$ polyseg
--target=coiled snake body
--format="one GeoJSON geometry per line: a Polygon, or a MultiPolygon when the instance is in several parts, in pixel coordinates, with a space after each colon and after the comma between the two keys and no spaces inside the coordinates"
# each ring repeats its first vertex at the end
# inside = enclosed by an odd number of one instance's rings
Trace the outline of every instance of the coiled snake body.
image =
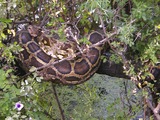
{"type": "MultiPolygon", "coordinates": [[[[81,53],[73,42],[61,42],[51,37],[47,37],[47,35],[37,30],[32,26],[28,26],[28,30],[23,30],[18,33],[17,34],[15,38],[18,43],[23,47],[23,51],[19,54],[19,58],[21,62],[22,66],[25,71],[29,71],[29,70],[33,65],[37,70],[37,74],[43,77],[45,81],[46,80],[51,80],[52,82],[66,84],[79,84],[87,80],[95,73],[98,68],[100,64],[101,59],[100,58],[102,53],[103,45],[98,45],[90,47],[85,46],[87,45],[82,45],[81,49],[83,53],[81,53]],[[37,69],[41,67],[43,69],[37,69]]],[[[91,44],[92,45],[102,40],[103,38],[101,34],[97,32],[94,32],[89,35],[89,40],[91,44]]]]}

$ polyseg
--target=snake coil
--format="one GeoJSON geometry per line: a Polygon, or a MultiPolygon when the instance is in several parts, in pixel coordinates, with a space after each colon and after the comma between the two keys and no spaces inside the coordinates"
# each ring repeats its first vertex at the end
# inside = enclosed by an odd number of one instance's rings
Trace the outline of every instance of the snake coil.
{"type": "MultiPolygon", "coordinates": [[[[69,84],[78,84],[82,83],[92,77],[98,68],[100,64],[101,60],[100,58],[102,54],[103,45],[98,45],[90,47],[86,45],[82,45],[81,49],[83,53],[80,53],[78,49],[75,44],[76,43],[70,42],[62,42],[53,38],[54,37],[49,37],[45,34],[38,30],[40,29],[30,25],[27,30],[23,30],[17,33],[15,40],[22,46],[23,50],[19,55],[19,60],[20,58],[22,68],[27,72],[31,69],[32,65],[33,66],[39,70],[36,71],[38,75],[43,77],[45,79],[43,80],[51,81],[56,83],[69,84]],[[44,69],[38,69],[39,68],[43,67],[42,68],[44,69]]],[[[97,43],[103,39],[102,35],[97,32],[93,32],[89,35],[88,39],[91,44],[92,45],[97,43]]]]}

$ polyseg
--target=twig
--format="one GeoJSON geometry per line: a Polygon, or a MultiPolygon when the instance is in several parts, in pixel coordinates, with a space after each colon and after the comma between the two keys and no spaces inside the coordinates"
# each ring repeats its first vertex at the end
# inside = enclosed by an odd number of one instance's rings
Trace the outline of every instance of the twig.
{"type": "MultiPolygon", "coordinates": [[[[33,72],[29,72],[27,73],[21,77],[16,81],[17,82],[21,81],[23,79],[32,74],[33,72]]],[[[35,71],[34,71],[35,72],[35,71]]]]}
{"type": "MultiPolygon", "coordinates": [[[[119,94],[120,94],[121,104],[122,102],[123,109],[125,109],[125,105],[126,105],[124,101],[124,98],[122,96],[123,92],[122,94],[122,90],[119,94]]],[[[125,119],[126,118],[127,118],[126,112],[124,111],[123,111],[125,119]]]]}
{"type": "Polygon", "coordinates": [[[160,109],[160,103],[158,104],[156,108],[154,108],[150,100],[148,99],[146,99],[147,106],[152,110],[154,114],[157,119],[158,120],[160,120],[160,116],[158,111],[156,110],[157,108],[160,109]]]}
{"type": "Polygon", "coordinates": [[[52,86],[54,95],[58,105],[61,115],[61,119],[64,120],[65,120],[64,112],[61,106],[60,102],[58,98],[57,92],[55,88],[55,86],[52,81],[52,86]]]}
{"type": "Polygon", "coordinates": [[[57,120],[58,119],[53,119],[52,115],[50,115],[45,109],[43,113],[51,119],[53,120],[57,120]]]}
{"type": "Polygon", "coordinates": [[[160,101],[157,106],[154,110],[155,113],[160,113],[160,101]]]}
{"type": "Polygon", "coordinates": [[[14,24],[22,24],[26,23],[30,23],[32,22],[27,20],[24,20],[20,21],[15,21],[14,24]]]}
{"type": "Polygon", "coordinates": [[[106,32],[106,28],[103,21],[102,16],[102,14],[98,8],[97,10],[97,14],[98,12],[99,17],[103,30],[104,33],[107,39],[108,36],[106,32]]]}
{"type": "Polygon", "coordinates": [[[41,22],[40,27],[42,27],[48,22],[50,18],[49,15],[51,11],[50,9],[48,13],[47,11],[47,15],[46,13],[42,21],[41,22]]]}
{"type": "MultiPolygon", "coordinates": [[[[120,52],[113,48],[109,40],[106,42],[108,43],[110,47],[114,52],[115,53],[122,58],[124,64],[125,63],[126,63],[127,60],[126,59],[122,52],[120,52]]],[[[108,35],[107,35],[105,26],[102,18],[102,14],[98,8],[97,11],[98,15],[99,13],[99,18],[103,29],[104,35],[105,33],[106,38],[108,38],[108,35]]],[[[118,33],[117,30],[114,32],[118,33]]],[[[124,50],[125,52],[126,47],[124,50]]]]}
{"type": "Polygon", "coordinates": [[[128,92],[128,81],[124,81],[123,84],[124,82],[124,87],[125,93],[124,93],[128,104],[127,105],[129,109],[129,113],[128,114],[132,112],[132,106],[128,96],[127,90],[128,92]]]}
{"type": "Polygon", "coordinates": [[[74,36],[74,35],[71,30],[73,29],[70,27],[66,29],[66,34],[68,31],[68,33],[73,39],[76,44],[77,47],[81,54],[83,53],[79,45],[79,43],[77,39],[77,36],[74,36]]]}
{"type": "MultiPolygon", "coordinates": [[[[123,49],[124,47],[123,51],[120,51],[116,49],[111,45],[110,40],[107,41],[107,42],[111,49],[111,51],[112,49],[114,53],[118,56],[120,56],[124,65],[124,69],[127,70],[128,70],[130,66],[129,67],[128,61],[125,55],[123,54],[125,54],[127,50],[127,46],[125,43],[124,45],[123,49]]],[[[100,10],[98,9],[97,8],[97,13],[99,16],[100,21],[103,29],[103,31],[107,39],[108,36],[106,32],[106,28],[104,24],[104,22],[102,18],[102,14],[100,10]]],[[[133,20],[131,20],[130,23],[127,24],[129,25],[135,22],[137,20],[135,19],[133,20]]],[[[118,33],[117,27],[113,27],[116,28],[114,30],[117,35],[118,33]]],[[[118,9],[115,14],[118,14],[120,9],[118,9]]],[[[115,16],[116,18],[116,15],[115,16]]]]}

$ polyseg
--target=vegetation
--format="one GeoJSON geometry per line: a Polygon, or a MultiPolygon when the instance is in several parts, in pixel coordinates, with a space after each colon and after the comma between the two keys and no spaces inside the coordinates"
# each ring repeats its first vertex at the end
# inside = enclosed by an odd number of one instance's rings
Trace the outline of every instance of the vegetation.
{"type": "Polygon", "coordinates": [[[30,120],[42,120],[63,119],[84,120],[91,119],[96,120],[101,119],[105,119],[109,120],[114,118],[115,120],[132,119],[137,117],[140,113],[144,113],[142,118],[147,119],[160,119],[160,54],[160,23],[159,19],[160,5],[160,0],[131,0],[51,0],[27,0],[29,1],[21,0],[0,0],[0,57],[0,115],[0,119],[13,120],[23,119],[30,120]],[[113,62],[117,64],[123,64],[125,74],[130,77],[130,81],[126,80],[112,80],[113,84],[107,84],[109,80],[104,80],[104,76],[97,75],[95,76],[85,83],[75,86],[67,86],[51,84],[50,82],[42,82],[42,78],[37,76],[36,73],[28,74],[22,76],[22,73],[17,66],[15,53],[19,53],[22,49],[18,44],[12,42],[13,38],[18,30],[30,24],[35,24],[60,35],[62,40],[65,40],[64,30],[67,26],[71,26],[79,32],[81,38],[80,41],[89,44],[86,37],[91,31],[98,31],[104,34],[107,39],[107,51],[111,54],[108,60],[106,56],[102,56],[103,60],[113,62]],[[113,94],[109,102],[105,105],[109,91],[122,91],[118,94],[113,94]],[[131,91],[132,89],[136,90],[139,88],[141,92],[131,91]],[[119,85],[114,88],[115,84],[119,85]]]}

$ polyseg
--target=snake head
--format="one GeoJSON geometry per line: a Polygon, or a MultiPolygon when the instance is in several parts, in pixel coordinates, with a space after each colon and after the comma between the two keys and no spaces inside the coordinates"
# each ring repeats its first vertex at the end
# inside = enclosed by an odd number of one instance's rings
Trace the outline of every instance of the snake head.
{"type": "Polygon", "coordinates": [[[39,27],[35,25],[29,25],[27,28],[28,31],[32,37],[36,37],[41,35],[42,33],[42,29],[39,27]]]}

